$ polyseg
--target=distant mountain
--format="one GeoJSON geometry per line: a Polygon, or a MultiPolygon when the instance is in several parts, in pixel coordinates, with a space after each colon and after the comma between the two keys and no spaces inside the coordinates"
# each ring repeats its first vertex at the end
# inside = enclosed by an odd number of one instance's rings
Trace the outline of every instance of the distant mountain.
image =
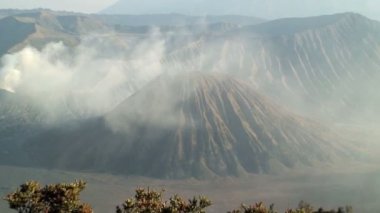
{"type": "Polygon", "coordinates": [[[252,11],[252,1],[243,0],[237,1],[239,2],[228,0],[218,0],[220,1],[212,0],[184,1],[185,0],[163,0],[152,2],[145,0],[128,0],[119,0],[114,4],[102,11],[100,13],[111,14],[134,14],[132,15],[151,14],[176,13],[191,15],[234,15],[245,14],[243,15],[252,14],[247,11],[252,11]]]}
{"type": "MultiPolygon", "coordinates": [[[[348,21],[350,19],[355,19],[365,21],[369,21],[371,20],[366,20],[367,18],[358,14],[352,13],[346,12],[348,13],[342,13],[329,15],[317,16],[298,18],[286,18],[274,20],[254,26],[248,26],[243,30],[252,33],[259,33],[265,36],[269,36],[292,35],[303,32],[309,30],[315,30],[322,29],[328,27],[332,25],[339,26],[341,23],[340,22],[348,21]]],[[[356,23],[345,23],[350,25],[353,24],[358,24],[356,23]]]]}
{"type": "MultiPolygon", "coordinates": [[[[325,119],[331,122],[345,122],[379,120],[380,96],[377,89],[380,78],[380,24],[361,15],[350,13],[304,18],[287,18],[249,25],[224,22],[212,22],[198,25],[190,20],[187,26],[168,19],[169,15],[140,16],[150,18],[130,27],[127,21],[139,16],[117,16],[62,14],[49,11],[40,11],[7,16],[0,20],[2,51],[13,52],[29,44],[40,48],[51,41],[61,41],[71,46],[79,44],[81,37],[100,30],[106,33],[95,34],[101,39],[111,33],[112,38],[101,44],[101,57],[112,52],[126,49],[133,50],[138,43],[152,37],[151,22],[154,18],[164,17],[165,21],[155,24],[174,24],[159,26],[157,30],[165,50],[159,56],[160,66],[167,76],[152,82],[138,84],[138,80],[134,80],[135,67],[131,65],[126,82],[112,92],[116,102],[106,103],[96,115],[86,113],[86,94],[57,98],[56,106],[50,106],[48,97],[43,97],[37,106],[18,94],[6,93],[0,97],[1,124],[0,139],[5,155],[1,155],[0,162],[16,162],[14,156],[21,155],[26,157],[16,163],[77,170],[87,170],[161,177],[195,177],[240,175],[246,173],[269,173],[303,164],[311,165],[340,158],[346,150],[341,147],[341,139],[319,124],[295,115],[299,114],[314,119],[325,119]],[[48,116],[65,121],[52,127],[45,125],[48,116]],[[203,73],[199,78],[192,75],[170,79],[168,74],[203,73]],[[116,105],[116,109],[104,115],[105,109],[116,105]],[[54,111],[57,104],[63,110],[54,111]],[[118,105],[126,97],[135,94],[118,105]]],[[[133,53],[123,54],[122,61],[134,60],[133,53]]]]}
{"type": "Polygon", "coordinates": [[[254,17],[233,15],[213,16],[192,16],[177,14],[165,14],[127,15],[100,15],[94,15],[104,22],[110,25],[115,25],[138,26],[173,26],[196,25],[207,25],[221,23],[226,23],[242,25],[252,25],[264,22],[264,20],[259,18],[254,17]]]}
{"type": "Polygon", "coordinates": [[[27,144],[27,148],[35,163],[40,166],[67,169],[98,171],[165,178],[177,178],[221,176],[239,176],[246,173],[270,173],[302,165],[310,166],[322,163],[331,162],[345,157],[349,150],[343,147],[340,139],[327,129],[318,124],[290,113],[258,94],[245,82],[217,75],[206,76],[198,74],[190,74],[177,77],[165,76],[158,79],[128,99],[107,115],[100,119],[94,119],[84,123],[48,131],[27,144]]]}
{"type": "Polygon", "coordinates": [[[36,27],[33,23],[23,22],[14,17],[5,17],[7,18],[0,19],[0,31],[3,32],[0,36],[0,55],[1,55],[5,53],[13,47],[25,41],[29,36],[37,31],[36,27]]]}
{"type": "MultiPolygon", "coordinates": [[[[62,41],[69,46],[74,46],[78,44],[82,38],[90,34],[99,36],[116,32],[125,34],[113,35],[120,42],[126,37],[132,37],[126,34],[147,34],[151,32],[152,27],[159,27],[162,32],[170,31],[175,32],[187,31],[194,33],[222,32],[248,25],[261,24],[264,20],[258,18],[243,16],[207,16],[203,17],[197,16],[189,16],[177,14],[145,15],[100,15],[96,14],[92,15],[76,13],[63,12],[40,9],[34,10],[0,10],[0,30],[5,33],[0,34],[0,55],[9,52],[14,52],[28,45],[40,48],[52,41],[62,41]]],[[[109,44],[122,46],[126,44],[109,44]]]]}
{"type": "Polygon", "coordinates": [[[190,15],[245,15],[259,17],[267,19],[275,19],[289,17],[305,17],[326,14],[338,13],[350,11],[360,13],[370,17],[380,19],[375,8],[379,6],[377,0],[365,0],[359,5],[356,0],[313,0],[309,1],[297,0],[197,0],[193,1],[177,0],[158,0],[154,2],[146,0],[118,0],[117,2],[100,12],[102,13],[113,14],[147,14],[178,13],[190,15]]]}
{"type": "MultiPolygon", "coordinates": [[[[364,121],[375,118],[365,113],[372,110],[372,114],[377,115],[376,110],[380,105],[380,96],[372,92],[376,87],[376,81],[380,80],[379,70],[380,30],[380,23],[354,13],[346,13],[327,16],[297,19],[286,19],[274,21],[253,27],[245,28],[250,34],[260,34],[264,48],[260,50],[262,54],[262,59],[256,59],[257,68],[269,71],[270,75],[264,73],[259,74],[272,84],[281,85],[279,89],[275,89],[273,94],[278,93],[274,96],[280,97],[280,91],[285,89],[303,97],[303,102],[309,104],[306,108],[319,108],[321,114],[337,120],[352,121],[358,119],[364,121]]],[[[268,90],[271,86],[267,85],[262,90],[268,90]]]]}
{"type": "Polygon", "coordinates": [[[32,13],[39,12],[42,10],[38,9],[29,10],[9,9],[0,9],[0,19],[8,16],[11,16],[19,14],[28,13],[32,13]]]}
{"type": "Polygon", "coordinates": [[[26,14],[43,12],[45,12],[43,11],[57,14],[62,15],[79,15],[80,13],[71,12],[63,11],[55,11],[48,9],[36,8],[38,9],[0,9],[0,19],[4,17],[17,15],[22,14],[26,14]]]}
{"type": "MultiPolygon", "coordinates": [[[[199,70],[207,72],[224,72],[240,78],[249,79],[256,88],[265,94],[270,96],[278,102],[295,110],[311,116],[315,113],[334,120],[349,120],[353,118],[357,119],[373,110],[372,114],[376,116],[376,109],[380,102],[379,96],[373,92],[376,87],[376,82],[380,78],[379,73],[380,23],[354,13],[339,14],[306,18],[292,18],[275,20],[251,26],[246,26],[226,32],[222,35],[201,37],[191,45],[184,46],[172,55],[168,55],[164,62],[170,64],[184,64],[180,69],[187,70],[199,70]]],[[[363,121],[374,116],[366,116],[363,121]]]]}
{"type": "Polygon", "coordinates": [[[37,47],[42,47],[46,44],[53,41],[57,42],[61,41],[70,46],[77,44],[80,39],[80,35],[97,32],[103,32],[109,30],[108,26],[104,24],[99,20],[85,15],[64,13],[45,10],[17,11],[3,11],[0,12],[7,14],[4,18],[0,19],[0,28],[1,32],[0,39],[0,55],[10,51],[18,50],[26,45],[31,45],[37,47]]]}

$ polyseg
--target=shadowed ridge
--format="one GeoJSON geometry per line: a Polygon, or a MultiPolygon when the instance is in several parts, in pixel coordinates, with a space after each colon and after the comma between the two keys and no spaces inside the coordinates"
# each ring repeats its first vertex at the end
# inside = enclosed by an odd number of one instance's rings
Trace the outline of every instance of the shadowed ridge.
{"type": "Polygon", "coordinates": [[[35,24],[31,23],[26,23],[19,20],[15,17],[7,17],[0,20],[0,55],[4,54],[10,49],[14,46],[22,42],[26,39],[32,34],[36,32],[36,28],[35,24]]]}
{"type": "Polygon", "coordinates": [[[70,34],[78,34],[92,32],[97,32],[102,31],[107,29],[104,23],[93,16],[83,14],[67,13],[53,11],[47,10],[42,10],[40,11],[31,11],[28,13],[17,14],[14,16],[22,20],[32,22],[37,24],[42,27],[52,31],[55,31],[70,34]]]}
{"type": "Polygon", "coordinates": [[[110,27],[94,16],[81,14],[58,12],[47,10],[30,10],[23,13],[20,10],[20,13],[15,12],[15,14],[0,19],[0,31],[2,32],[0,36],[0,55],[9,52],[15,52],[27,46],[32,46],[40,49],[50,42],[59,42],[61,41],[68,46],[73,46],[79,43],[81,36],[91,33],[100,33],[109,32],[110,27]]]}

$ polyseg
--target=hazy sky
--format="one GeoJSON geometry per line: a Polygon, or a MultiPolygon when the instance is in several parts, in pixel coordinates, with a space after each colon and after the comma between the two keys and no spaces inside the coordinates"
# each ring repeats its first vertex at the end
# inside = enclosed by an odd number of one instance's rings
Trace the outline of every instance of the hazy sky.
{"type": "MultiPolygon", "coordinates": [[[[112,9],[118,13],[140,14],[145,13],[191,13],[194,15],[205,14],[212,14],[216,15],[225,14],[239,14],[248,15],[271,19],[280,17],[299,16],[307,16],[324,14],[351,11],[360,13],[366,16],[380,20],[380,0],[120,0],[121,3],[118,4],[112,9]]],[[[0,8],[48,8],[56,10],[64,10],[90,13],[97,12],[117,2],[118,0],[0,0],[0,8]]]]}
{"type": "Polygon", "coordinates": [[[81,12],[90,13],[97,12],[113,4],[116,0],[0,0],[0,9],[9,8],[29,9],[34,8],[49,8],[55,10],[63,10],[81,12]]]}
{"type": "Polygon", "coordinates": [[[172,12],[199,15],[210,14],[215,15],[236,14],[247,15],[270,19],[283,17],[306,16],[310,16],[343,12],[356,12],[372,18],[380,19],[380,0],[120,0],[119,3],[105,12],[139,14],[144,13],[168,13],[172,12]]]}

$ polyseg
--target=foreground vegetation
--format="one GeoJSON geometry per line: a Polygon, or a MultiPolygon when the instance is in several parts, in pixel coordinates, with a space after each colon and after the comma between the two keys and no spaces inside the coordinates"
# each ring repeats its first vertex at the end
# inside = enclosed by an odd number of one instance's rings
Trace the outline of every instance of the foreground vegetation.
{"type": "MultiPolygon", "coordinates": [[[[9,194],[4,198],[8,203],[10,208],[15,210],[19,213],[92,213],[93,211],[90,205],[80,201],[80,193],[85,189],[86,183],[82,181],[76,181],[73,183],[63,183],[48,185],[41,187],[38,182],[33,181],[22,184],[15,192],[9,194]]],[[[120,205],[116,207],[116,213],[205,213],[207,208],[213,203],[205,197],[200,196],[187,200],[177,195],[172,196],[167,200],[163,200],[163,190],[161,191],[140,188],[135,190],[135,196],[125,201],[120,205]]],[[[315,210],[312,206],[305,202],[301,201],[296,209],[288,209],[284,213],[352,213],[352,207],[341,207],[336,210],[325,210],[322,208],[315,210]]],[[[248,206],[243,204],[237,209],[227,212],[230,213],[278,213],[275,209],[273,204],[268,207],[261,202],[248,206]]]]}

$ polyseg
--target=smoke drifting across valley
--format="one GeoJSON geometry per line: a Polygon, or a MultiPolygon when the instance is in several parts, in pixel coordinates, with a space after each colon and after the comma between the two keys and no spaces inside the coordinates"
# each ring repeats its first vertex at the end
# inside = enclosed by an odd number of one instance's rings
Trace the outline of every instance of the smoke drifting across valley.
{"type": "MultiPolygon", "coordinates": [[[[306,18],[282,19],[250,26],[214,22],[219,18],[215,17],[211,23],[201,19],[189,25],[161,26],[154,28],[143,26],[119,26],[119,30],[111,33],[81,35],[79,44],[74,46],[61,42],[49,43],[37,49],[30,45],[18,51],[5,55],[2,59],[0,74],[0,87],[10,92],[27,97],[45,113],[48,120],[52,122],[65,118],[84,118],[100,116],[110,111],[149,82],[164,73],[221,73],[248,81],[254,88],[295,112],[318,119],[358,120],[366,113],[364,121],[369,118],[376,120],[376,107],[380,102],[375,92],[376,86],[380,42],[376,36],[380,31],[380,24],[357,14],[348,13],[326,16],[306,18]],[[330,41],[337,41],[330,45],[330,41]],[[367,101],[372,101],[368,106],[367,101]]],[[[165,98],[165,94],[157,94],[167,101],[176,102],[171,97],[165,98]]],[[[167,117],[158,117],[160,121],[171,120],[167,117]]],[[[89,18],[85,19],[91,23],[99,23],[89,18]]],[[[145,106],[138,106],[142,112],[145,106]]]]}
{"type": "MultiPolygon", "coordinates": [[[[332,122],[351,122],[350,118],[363,112],[361,107],[354,107],[363,90],[356,90],[372,79],[377,79],[380,44],[379,38],[380,24],[357,14],[348,13],[316,17],[283,19],[252,25],[218,22],[215,16],[210,24],[205,20],[187,25],[163,26],[156,27],[115,25],[113,33],[97,33],[81,34],[87,22],[94,26],[102,25],[91,16],[83,17],[55,15],[49,11],[40,14],[35,15],[36,23],[48,28],[52,26],[60,33],[69,31],[62,42],[55,42],[44,45],[31,45],[3,57],[0,73],[0,87],[23,99],[39,112],[38,118],[48,125],[31,137],[23,137],[22,146],[38,166],[57,167],[65,169],[104,171],[116,172],[125,169],[125,165],[115,165],[125,159],[128,153],[160,153],[153,148],[145,151],[143,147],[155,147],[172,152],[162,157],[162,162],[178,163],[177,159],[198,159],[181,164],[194,168],[200,178],[209,174],[237,175],[241,172],[231,172],[232,163],[252,165],[248,158],[236,161],[242,150],[253,149],[252,153],[260,153],[261,157],[256,159],[258,166],[242,169],[243,173],[272,172],[272,168],[291,167],[305,161],[303,157],[287,159],[290,154],[300,152],[294,143],[303,144],[311,150],[321,141],[326,144],[308,164],[347,156],[354,149],[348,141],[343,149],[338,144],[346,139],[326,130],[326,125],[332,122]],[[59,126],[66,121],[74,121],[75,125],[59,126]],[[197,147],[191,152],[186,152],[189,145],[197,147]],[[323,150],[340,150],[337,155],[323,150]],[[252,99],[266,95],[265,101],[252,99]],[[163,141],[171,148],[161,147],[163,141]],[[227,163],[217,165],[222,158],[227,163]],[[281,147],[286,140],[290,146],[281,147]],[[188,76],[196,76],[190,83],[188,76]],[[85,148],[85,154],[76,154],[85,148]],[[299,114],[311,118],[305,120],[299,114]],[[337,114],[344,109],[344,115],[337,114]],[[214,155],[207,154],[211,149],[214,155]],[[74,42],[78,36],[78,45],[74,42]],[[330,122],[318,123],[326,120],[330,122]]],[[[169,165],[167,173],[149,173],[131,160],[131,168],[138,174],[166,177],[190,177],[194,174],[178,164],[174,172],[169,165]]],[[[20,22],[29,21],[31,16],[26,15],[14,19],[20,22]]],[[[359,102],[366,106],[367,101],[375,96],[370,95],[359,102]]],[[[369,116],[376,115],[376,104],[368,112],[369,116]]],[[[33,37],[38,37],[43,31],[37,30],[33,37]]],[[[15,130],[20,119],[15,119],[15,130]]],[[[102,30],[113,28],[102,26],[102,30]]],[[[24,114],[29,113],[27,106],[24,114]]]]}
{"type": "Polygon", "coordinates": [[[153,180],[136,177],[137,183],[128,178],[117,181],[115,174],[171,179],[156,184],[158,187],[178,188],[178,192],[190,189],[211,194],[218,203],[227,208],[237,207],[241,201],[248,203],[257,200],[279,203],[280,208],[287,209],[290,202],[296,204],[302,198],[323,207],[349,204],[359,209],[358,212],[376,212],[378,209],[380,95],[378,83],[380,79],[380,23],[353,13],[267,21],[232,16],[204,18],[167,14],[167,15],[120,16],[70,14],[69,12],[35,11],[0,19],[0,30],[10,28],[14,30],[4,31],[3,40],[10,41],[0,51],[9,53],[2,57],[0,67],[0,192],[4,192],[18,184],[19,178],[41,177],[46,183],[46,173],[56,173],[49,181],[63,180],[58,178],[68,174],[113,186],[107,194],[108,204],[104,203],[104,188],[92,189],[91,196],[100,196],[95,202],[99,209],[109,209],[115,198],[109,197],[116,189],[122,194],[126,191],[120,187],[124,181],[131,189],[137,185],[151,184],[153,180]],[[21,41],[8,39],[14,32],[19,32],[21,41]],[[22,169],[12,172],[13,166],[26,166],[32,169],[22,169]],[[67,171],[92,172],[81,176],[67,171]],[[203,182],[194,178],[216,178],[203,182]],[[94,179],[93,173],[105,173],[94,179]],[[232,193],[235,200],[223,196],[232,193]],[[185,181],[173,181],[174,178],[184,178],[185,181]],[[182,24],[178,20],[188,20],[182,24]]]}

